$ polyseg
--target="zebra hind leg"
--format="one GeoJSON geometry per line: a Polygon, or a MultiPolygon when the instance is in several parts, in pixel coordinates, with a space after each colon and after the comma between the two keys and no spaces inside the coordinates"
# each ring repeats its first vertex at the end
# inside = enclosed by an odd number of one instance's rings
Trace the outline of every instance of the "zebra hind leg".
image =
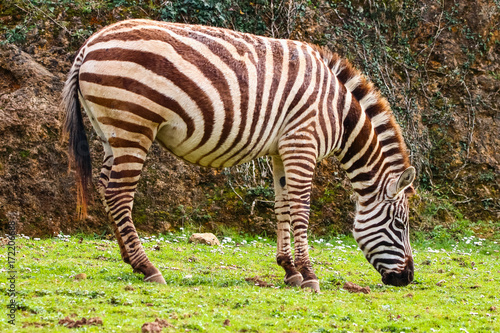
{"type": "Polygon", "coordinates": [[[290,235],[290,210],[287,196],[286,181],[283,163],[279,157],[273,157],[273,168],[275,195],[275,211],[278,224],[277,225],[277,251],[276,258],[277,262],[285,271],[285,275],[284,282],[289,285],[294,286],[300,286],[303,280],[302,274],[296,269],[291,251],[290,235]]]}
{"type": "Polygon", "coordinates": [[[103,143],[105,153],[97,187],[102,202],[113,227],[114,232],[120,248],[120,253],[123,261],[128,264],[131,264],[130,259],[127,252],[123,241],[116,225],[110,212],[110,209],[105,198],[106,189],[108,185],[109,179],[114,158],[108,142],[103,143]]]}
{"type": "Polygon", "coordinates": [[[135,192],[140,176],[141,171],[145,158],[145,154],[142,150],[133,154],[118,155],[114,151],[114,157],[109,174],[109,180],[104,195],[104,200],[109,210],[109,215],[113,221],[116,229],[116,234],[124,261],[130,263],[135,272],[141,272],[144,276],[144,281],[161,283],[165,285],[165,281],[161,273],[149,260],[143,248],[132,220],[132,209],[135,192]]]}

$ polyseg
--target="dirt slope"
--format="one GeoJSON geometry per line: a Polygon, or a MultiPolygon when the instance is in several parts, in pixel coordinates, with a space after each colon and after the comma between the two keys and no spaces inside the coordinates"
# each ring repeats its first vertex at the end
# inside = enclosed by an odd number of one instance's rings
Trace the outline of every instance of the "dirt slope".
{"type": "MultiPolygon", "coordinates": [[[[383,2],[376,3],[359,1],[342,3],[293,1],[290,7],[270,8],[260,4],[232,12],[226,22],[221,15],[214,24],[281,37],[288,37],[325,45],[349,58],[371,78],[389,100],[404,132],[413,163],[419,171],[418,194],[412,201],[412,221],[415,228],[432,228],[439,223],[449,227],[455,220],[488,221],[498,223],[500,211],[500,60],[499,5],[493,1],[463,1],[442,6],[431,1],[383,2]],[[241,22],[233,18],[234,15],[248,15],[248,20],[241,22]],[[267,30],[259,30],[265,22],[267,30]]],[[[49,16],[27,16],[17,7],[0,7],[5,41],[0,47],[0,229],[6,231],[7,221],[17,215],[19,232],[37,236],[81,231],[101,234],[109,231],[103,209],[95,194],[91,200],[90,215],[86,221],[76,221],[74,179],[67,167],[66,144],[59,139],[63,114],[60,105],[60,91],[74,55],[86,35],[103,25],[129,17],[165,18],[198,23],[211,23],[201,12],[176,12],[176,7],[138,7],[119,5],[89,11],[78,1],[64,12],[56,7],[49,16]]],[[[226,170],[210,170],[186,164],[154,145],[136,196],[134,211],[136,227],[147,232],[162,232],[188,224],[206,230],[219,230],[225,226],[237,227],[244,232],[274,233],[272,176],[269,163],[264,160],[226,170]]],[[[318,234],[349,231],[354,207],[349,198],[351,193],[348,180],[332,159],[318,165],[312,197],[311,230],[318,234]]],[[[95,179],[101,157],[101,148],[93,133],[89,131],[95,179]]]]}

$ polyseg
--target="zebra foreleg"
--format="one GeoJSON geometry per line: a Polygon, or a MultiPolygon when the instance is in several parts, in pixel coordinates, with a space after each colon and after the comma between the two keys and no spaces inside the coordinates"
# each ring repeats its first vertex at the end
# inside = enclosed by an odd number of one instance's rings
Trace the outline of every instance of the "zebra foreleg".
{"type": "Polygon", "coordinates": [[[114,151],[114,157],[104,198],[105,204],[109,210],[109,214],[116,228],[116,234],[120,247],[124,261],[128,260],[134,271],[139,271],[145,276],[144,281],[153,282],[166,283],[161,273],[149,260],[143,248],[132,220],[132,210],[135,191],[139,180],[142,167],[145,158],[145,154],[137,154],[124,155],[118,156],[114,151]]]}
{"type": "Polygon", "coordinates": [[[301,285],[302,288],[310,288],[317,292],[320,292],[319,282],[312,267],[309,257],[308,248],[307,233],[309,217],[310,199],[311,183],[315,165],[315,158],[305,154],[300,156],[294,155],[287,159],[283,158],[284,162],[286,177],[286,182],[290,212],[290,218],[294,234],[295,250],[295,265],[303,278],[301,285]]]}
{"type": "Polygon", "coordinates": [[[294,286],[300,286],[303,279],[302,275],[296,269],[291,251],[290,235],[290,222],[289,205],[287,197],[286,180],[284,168],[282,160],[278,157],[273,157],[273,168],[275,195],[275,210],[277,221],[277,251],[276,258],[277,262],[285,271],[285,275],[284,282],[289,285],[294,286]]]}

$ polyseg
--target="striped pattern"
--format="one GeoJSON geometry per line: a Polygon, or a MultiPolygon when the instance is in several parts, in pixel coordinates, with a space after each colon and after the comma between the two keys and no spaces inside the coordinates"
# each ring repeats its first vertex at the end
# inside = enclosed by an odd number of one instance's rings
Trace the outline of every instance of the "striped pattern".
{"type": "Polygon", "coordinates": [[[384,283],[407,284],[413,272],[408,234],[407,198],[415,173],[409,163],[403,139],[386,102],[368,81],[344,59],[323,49],[298,41],[272,39],[217,28],[142,20],[128,20],[107,27],[89,38],[78,53],[63,91],[63,99],[67,112],[66,129],[70,137],[70,149],[78,173],[81,207],[85,209],[85,185],[90,175],[88,158],[79,152],[79,142],[85,139],[79,107],[83,106],[103,144],[105,154],[99,182],[100,195],[115,228],[123,259],[145,275],[147,280],[163,282],[161,274],[149,261],[139,241],[131,216],[134,194],[147,153],[155,140],[175,155],[191,163],[216,168],[234,166],[265,155],[273,156],[278,232],[277,262],[285,269],[285,282],[319,290],[319,284],[309,260],[307,240],[311,183],[317,161],[334,154],[348,173],[358,197],[354,234],[367,258],[383,276],[384,283]],[[290,244],[291,231],[295,241],[295,259],[290,244]]]}

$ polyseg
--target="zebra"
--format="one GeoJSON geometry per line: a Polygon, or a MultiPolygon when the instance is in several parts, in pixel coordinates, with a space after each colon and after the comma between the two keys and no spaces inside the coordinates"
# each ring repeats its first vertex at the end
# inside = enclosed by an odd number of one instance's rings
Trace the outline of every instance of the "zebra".
{"type": "Polygon", "coordinates": [[[319,281],[311,265],[307,236],[312,178],[317,162],[334,155],[349,177],[356,197],[356,213],[353,225],[353,235],[366,258],[381,275],[383,283],[398,286],[408,285],[413,279],[413,260],[409,239],[408,198],[414,191],[412,184],[416,173],[410,163],[404,140],[387,101],[367,78],[354,68],[348,60],[324,48],[298,41],[270,38],[213,27],[133,19],[107,26],[90,37],[79,50],[67,78],[62,94],[62,102],[66,115],[63,133],[69,138],[70,164],[75,167],[78,206],[82,217],[86,215],[88,186],[92,175],[89,151],[81,108],[85,111],[104,148],[104,157],[97,187],[101,199],[113,226],[123,260],[144,275],[144,281],[165,283],[162,273],[148,260],[131,218],[134,195],[147,154],[154,140],[183,161],[206,167],[225,168],[266,156],[272,157],[277,227],[277,262],[285,271],[285,284],[320,291],[319,281]],[[292,254],[291,233],[294,239],[294,254],[292,254]]]}

